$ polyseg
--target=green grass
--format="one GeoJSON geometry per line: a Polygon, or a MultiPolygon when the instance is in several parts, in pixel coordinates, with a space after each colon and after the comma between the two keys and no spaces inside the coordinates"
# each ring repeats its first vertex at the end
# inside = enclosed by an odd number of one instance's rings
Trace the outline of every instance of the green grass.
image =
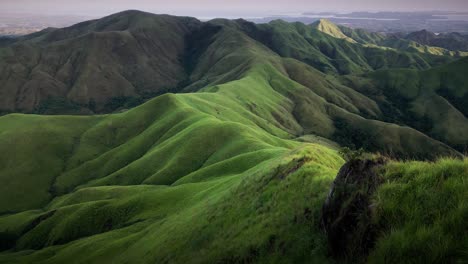
{"type": "Polygon", "coordinates": [[[385,182],[378,190],[374,198],[375,210],[375,223],[381,227],[382,232],[369,259],[370,263],[381,263],[387,261],[394,263],[462,263],[468,259],[468,239],[466,235],[466,220],[468,216],[467,198],[468,194],[468,160],[441,159],[435,163],[411,162],[392,163],[387,166],[383,174],[385,182]]]}
{"type": "MultiPolygon", "coordinates": [[[[259,126],[274,128],[261,118],[257,118],[258,124],[242,116],[245,112],[226,109],[226,105],[219,105],[219,111],[225,111],[224,120],[232,115],[233,121],[223,120],[205,113],[206,106],[204,97],[213,98],[217,95],[195,95],[187,102],[184,96],[166,95],[125,113],[109,116],[81,117],[58,117],[11,115],[2,117],[3,124],[1,147],[5,149],[11,148],[11,153],[3,152],[1,176],[3,181],[10,184],[2,185],[2,212],[17,211],[36,208],[45,204],[52,195],[66,193],[81,185],[93,186],[98,185],[123,185],[147,183],[158,184],[171,184],[187,174],[223,161],[225,167],[229,164],[224,161],[248,153],[265,150],[260,157],[269,158],[268,150],[273,153],[293,147],[298,143],[284,141],[263,131],[259,126]],[[44,154],[31,160],[31,155],[39,152],[44,154]],[[200,110],[189,105],[197,102],[200,110]],[[13,199],[17,199],[15,203],[8,203],[13,199]],[[19,140],[27,137],[31,140],[19,140]],[[31,180],[24,179],[33,176],[31,180]],[[18,192],[25,195],[18,196],[18,192]]],[[[247,169],[236,162],[238,172],[247,169]]],[[[213,177],[207,174],[203,177],[213,177]]]]}
{"type": "MultiPolygon", "coordinates": [[[[267,132],[282,138],[294,138],[309,134],[313,134],[349,145],[365,145],[354,139],[354,134],[364,131],[390,131],[383,137],[372,135],[369,150],[421,158],[433,158],[438,155],[459,155],[466,147],[465,88],[462,79],[453,78],[452,70],[463,73],[463,61],[425,71],[421,71],[453,61],[455,57],[443,55],[432,55],[421,51],[378,46],[387,37],[337,26],[326,20],[310,25],[277,20],[267,24],[256,24],[241,20],[217,19],[203,23],[192,18],[157,15],[135,11],[126,11],[97,20],[81,23],[68,28],[48,31],[18,39],[13,53],[0,60],[5,73],[0,77],[5,83],[0,101],[4,112],[18,111],[56,114],[61,113],[101,113],[124,110],[167,92],[182,92],[199,93],[176,97],[180,102],[222,120],[249,124],[253,122],[267,132]],[[427,88],[419,88],[419,79],[428,79],[424,83],[431,87],[445,82],[448,86],[435,89],[436,93],[420,93],[427,88]],[[366,78],[365,82],[355,81],[353,86],[336,75],[352,73],[351,80],[366,78]],[[340,134],[336,126],[339,121],[347,123],[350,130],[340,134]],[[416,138],[417,144],[409,144],[400,138],[416,138]],[[398,95],[391,100],[381,99],[390,92],[398,95]],[[15,66],[23,74],[10,74],[15,66]],[[443,71],[437,79],[432,71],[443,71]],[[403,101],[414,94],[423,95],[403,101]],[[29,89],[19,89],[22,82],[29,89]],[[423,78],[417,78],[421,72],[425,73],[423,78]],[[379,82],[391,84],[387,88],[379,82]],[[354,74],[369,73],[363,77],[354,74]],[[227,109],[220,114],[218,109],[227,109]]],[[[87,180],[101,178],[119,170],[118,160],[95,171],[93,166],[101,167],[101,161],[91,161],[107,152],[104,159],[114,159],[117,146],[81,142],[90,145],[89,156],[73,158],[72,162],[85,162],[89,163],[75,173],[84,173],[87,180]]],[[[121,162],[131,163],[148,149],[134,147],[121,162]]],[[[108,132],[103,132],[104,122],[84,134],[97,133],[107,138],[108,132]]],[[[70,182],[56,188],[60,192],[81,183],[70,182]]],[[[144,181],[152,171],[147,171],[138,179],[144,181]]],[[[166,118],[165,122],[177,122],[175,116],[166,118]]],[[[198,125],[211,126],[212,122],[205,120],[198,125]]],[[[73,168],[66,164],[65,175],[73,168]]],[[[57,178],[57,171],[46,177],[57,178]]],[[[146,140],[139,139],[140,144],[147,144],[146,140]]]]}
{"type": "MultiPolygon", "coordinates": [[[[358,73],[380,69],[403,67],[423,70],[449,58],[367,47],[325,34],[312,26],[278,21],[256,27],[242,21],[215,20],[207,23],[216,30],[200,37],[202,42],[191,48],[204,51],[190,55],[195,64],[189,66],[188,86],[180,88],[187,93],[161,95],[127,111],[112,114],[88,116],[55,116],[11,114],[0,118],[0,238],[16,243],[0,254],[0,263],[100,263],[104,262],[183,263],[253,262],[258,263],[334,263],[328,255],[326,237],[320,227],[321,208],[334,178],[344,161],[338,154],[339,143],[403,157],[433,158],[442,155],[461,155],[443,142],[462,132],[466,122],[461,119],[439,117],[440,124],[451,124],[454,132],[441,131],[441,142],[403,124],[395,124],[383,118],[389,110],[404,111],[408,105],[385,108],[378,85],[391,89],[401,98],[414,101],[411,110],[424,112],[420,106],[437,106],[434,111],[449,108],[462,102],[465,95],[464,77],[461,70],[466,60],[426,71],[406,69],[374,72],[369,75],[340,77],[326,73],[358,73]],[[421,104],[419,100],[438,92],[440,80],[446,80],[443,95],[451,103],[421,104]]],[[[390,163],[382,173],[386,180],[375,196],[375,221],[383,231],[369,260],[376,262],[395,256],[396,260],[414,259],[420,261],[459,260],[465,257],[462,219],[466,218],[466,161],[445,159],[435,163],[390,163]],[[432,254],[412,256],[412,250],[432,250],[432,254]]],[[[161,28],[174,26],[169,16],[162,20],[139,19],[133,11],[106,18],[40,38],[68,38],[67,33],[81,35],[81,28],[97,30],[147,29],[148,23],[155,23],[161,28]]],[[[358,33],[360,38],[379,38],[358,33]]],[[[344,34],[342,29],[331,27],[328,33],[338,30],[344,34]]],[[[160,37],[171,39],[172,31],[160,37]]]]}
{"type": "Polygon", "coordinates": [[[383,113],[378,119],[389,122],[410,126],[428,135],[447,144],[461,152],[467,149],[468,136],[466,132],[468,128],[467,118],[468,112],[465,102],[468,97],[467,77],[464,70],[468,63],[466,58],[449,64],[423,71],[405,69],[378,71],[365,75],[364,79],[353,76],[346,77],[352,80],[350,86],[371,95],[369,97],[376,101],[383,113]]]}
{"type": "MultiPolygon", "coordinates": [[[[237,175],[226,176],[202,182],[182,184],[173,187],[155,186],[89,187],[55,199],[45,210],[57,210],[53,216],[45,220],[21,238],[16,246],[20,249],[37,248],[58,244],[30,254],[26,250],[21,253],[1,255],[0,261],[14,261],[59,263],[71,258],[78,262],[98,263],[105,260],[119,262],[131,261],[138,258],[140,262],[155,262],[168,261],[174,263],[190,262],[200,263],[235,260],[249,260],[259,262],[281,262],[284,256],[300,262],[312,259],[326,261],[326,250],[324,238],[319,228],[318,219],[322,202],[337,170],[343,161],[335,152],[318,145],[309,145],[287,152],[237,175]],[[112,231],[105,228],[112,222],[112,231]],[[88,238],[75,240],[80,237],[88,238]]],[[[11,230],[31,217],[14,215],[0,218],[1,227],[11,230]]]]}

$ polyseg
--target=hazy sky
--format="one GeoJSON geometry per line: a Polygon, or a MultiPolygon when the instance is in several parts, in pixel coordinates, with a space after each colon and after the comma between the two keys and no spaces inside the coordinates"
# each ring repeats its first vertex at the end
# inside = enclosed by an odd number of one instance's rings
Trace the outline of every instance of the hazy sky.
{"type": "Polygon", "coordinates": [[[443,10],[468,11],[468,0],[223,0],[118,0],[0,0],[0,12],[59,14],[94,15],[103,15],[127,9],[135,9],[144,10],[156,13],[168,13],[178,15],[209,16],[247,16],[281,14],[289,12],[334,11],[344,12],[365,10],[369,11],[392,10],[398,11],[443,10]]]}

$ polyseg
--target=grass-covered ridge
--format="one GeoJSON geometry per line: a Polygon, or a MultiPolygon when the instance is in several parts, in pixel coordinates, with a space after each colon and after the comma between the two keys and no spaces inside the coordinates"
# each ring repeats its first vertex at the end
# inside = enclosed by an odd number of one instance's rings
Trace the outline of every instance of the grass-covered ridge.
{"type": "MultiPolygon", "coordinates": [[[[0,263],[101,263],[105,262],[184,263],[332,263],[336,261],[329,255],[327,237],[321,224],[321,209],[336,175],[345,162],[337,150],[341,144],[403,158],[435,159],[440,156],[463,156],[455,147],[455,139],[466,143],[460,132],[465,125],[463,99],[466,94],[463,71],[466,60],[425,70],[453,58],[369,47],[325,34],[311,26],[276,21],[266,25],[256,25],[240,20],[215,20],[202,24],[190,18],[157,17],[132,11],[38,36],[62,41],[69,38],[103,37],[109,34],[141,39],[131,35],[136,32],[142,37],[157,33],[152,25],[173,30],[160,38],[165,47],[183,55],[174,62],[177,90],[185,93],[165,93],[133,108],[110,114],[80,116],[12,114],[0,117],[0,263]],[[438,120],[437,134],[419,125],[424,118],[403,119],[411,111],[429,104],[417,104],[427,98],[445,99],[441,105],[452,110],[448,113],[458,119],[438,120]],[[192,32],[184,37],[192,45],[172,46],[163,41],[178,30],[192,32]],[[377,64],[374,54],[386,59],[383,64],[377,64]],[[347,76],[337,76],[339,72],[354,73],[347,76]],[[402,66],[412,69],[386,69],[402,66]],[[448,122],[458,124],[449,130],[448,122]]],[[[379,230],[375,246],[369,253],[369,261],[378,262],[391,256],[411,262],[433,261],[437,262],[466,260],[465,238],[459,236],[464,229],[467,161],[448,158],[434,162],[392,162],[377,173],[382,182],[372,197],[372,222],[379,230]],[[425,256],[411,254],[412,250],[421,251],[438,248],[425,256]],[[400,243],[415,238],[417,243],[400,243]]]]}
{"type": "Polygon", "coordinates": [[[88,21],[62,29],[50,29],[22,37],[0,46],[0,85],[0,112],[18,112],[48,114],[84,114],[109,113],[119,109],[132,107],[148,99],[168,92],[195,91],[209,84],[235,79],[242,70],[240,61],[234,64],[225,64],[226,57],[222,56],[243,45],[247,35],[251,45],[267,47],[272,53],[302,61],[325,73],[338,74],[360,73],[381,69],[408,68],[423,69],[449,62],[461,55],[442,51],[432,52],[435,48],[420,46],[401,39],[389,49],[387,42],[392,41],[381,36],[339,27],[326,20],[310,25],[299,23],[288,23],[279,20],[259,25],[242,20],[229,20],[217,19],[203,23],[195,18],[158,15],[131,10],[111,15],[97,20],[88,21]],[[227,65],[238,69],[228,74],[232,69],[226,70],[227,65]]]}
{"type": "Polygon", "coordinates": [[[347,76],[348,85],[356,88],[362,92],[368,94],[380,107],[383,113],[382,119],[388,122],[409,125],[430,136],[447,143],[461,152],[466,152],[468,140],[467,125],[468,110],[465,103],[468,98],[468,81],[465,70],[468,65],[468,60],[465,58],[449,64],[421,71],[405,69],[378,71],[358,77],[354,76],[347,76]]]}
{"type": "MultiPolygon", "coordinates": [[[[468,121],[456,111],[463,108],[462,97],[457,95],[466,93],[464,84],[457,85],[457,93],[453,95],[451,89],[441,89],[443,96],[431,101],[436,112],[447,111],[450,116],[441,118],[426,109],[427,98],[401,98],[397,91],[395,98],[389,98],[385,87],[371,83],[372,77],[360,82],[362,72],[376,77],[381,72],[398,73],[392,79],[398,80],[401,72],[431,71],[433,66],[448,67],[445,63],[453,61],[457,57],[430,54],[413,50],[383,48],[377,45],[383,36],[345,29],[324,21],[311,25],[277,20],[267,24],[256,24],[241,20],[218,19],[202,22],[192,18],[157,15],[135,11],[126,11],[100,19],[86,22],[66,28],[46,31],[21,38],[1,48],[4,52],[0,58],[1,75],[0,104],[1,112],[21,111],[45,114],[96,113],[121,112],[167,92],[208,92],[229,98],[271,125],[268,131],[280,129],[291,137],[300,137],[312,134],[352,147],[412,158],[433,158],[439,155],[461,156],[466,140],[462,132],[468,121]],[[339,74],[348,74],[352,82],[342,79],[339,74]],[[347,34],[356,41],[345,40],[342,34],[347,34]]],[[[463,73],[463,63],[455,62],[454,73],[463,73]]],[[[432,78],[427,82],[432,85],[440,81],[432,78]]]]}
{"type": "MultiPolygon", "coordinates": [[[[325,261],[326,247],[317,222],[320,211],[320,205],[326,194],[328,186],[342,161],[334,152],[318,145],[311,145],[285,153],[270,161],[259,164],[254,168],[239,174],[196,183],[178,185],[173,187],[153,186],[101,187],[84,188],[72,194],[57,199],[46,209],[55,213],[43,221],[21,238],[17,244],[17,249],[39,248],[50,245],[58,245],[30,254],[25,251],[12,254],[2,254],[0,259],[4,261],[20,260],[24,261],[58,263],[72,259],[76,261],[97,263],[103,261],[125,262],[137,258],[142,262],[168,261],[177,263],[190,262],[245,261],[280,261],[284,256],[300,262],[312,259],[325,261]],[[69,242],[84,235],[88,238],[69,242]],[[90,254],[82,254],[84,249],[90,254]],[[311,244],[315,250],[310,250],[311,244]]],[[[8,227],[10,231],[20,230],[23,223],[34,217],[33,212],[1,218],[0,223],[3,228],[8,227]]]]}

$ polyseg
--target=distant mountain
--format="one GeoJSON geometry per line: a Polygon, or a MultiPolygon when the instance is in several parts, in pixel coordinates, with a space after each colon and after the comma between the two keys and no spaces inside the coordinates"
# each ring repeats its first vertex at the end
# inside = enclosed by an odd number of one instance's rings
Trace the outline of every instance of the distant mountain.
{"type": "Polygon", "coordinates": [[[344,25],[355,29],[360,28],[364,29],[370,32],[377,32],[387,34],[391,34],[401,32],[411,32],[420,31],[426,29],[433,32],[443,33],[458,32],[464,34],[468,34],[468,17],[466,12],[435,11],[428,11],[384,12],[354,12],[350,13],[316,12],[306,12],[302,14],[294,15],[284,15],[259,18],[251,18],[248,20],[258,23],[267,23],[273,20],[280,19],[290,22],[301,22],[307,24],[315,23],[319,18],[325,18],[338,25],[344,25]]]}
{"type": "MultiPolygon", "coordinates": [[[[227,76],[221,77],[225,73],[211,71],[212,66],[221,67],[204,53],[212,42],[221,41],[219,32],[228,30],[234,34],[246,34],[258,44],[265,45],[282,56],[298,59],[326,73],[344,74],[365,72],[385,68],[409,68],[424,69],[450,61],[451,57],[433,56],[421,49],[387,50],[361,43],[365,39],[363,31],[351,31],[337,26],[326,20],[322,20],[310,26],[299,23],[290,24],[282,21],[274,21],[268,24],[258,25],[241,20],[235,21],[215,20],[203,23],[193,18],[158,15],[136,11],[127,11],[96,20],[85,22],[63,29],[49,29],[19,38],[0,47],[0,111],[9,112],[15,111],[52,114],[77,113],[104,113],[135,106],[152,97],[168,92],[193,91],[214,81],[228,81],[227,76]]],[[[378,45],[383,41],[372,41],[378,45]]],[[[374,34],[371,38],[381,38],[374,34]]],[[[226,47],[220,47],[220,53],[226,47]]]]}
{"type": "Polygon", "coordinates": [[[428,30],[423,30],[421,31],[413,32],[407,35],[406,38],[410,40],[412,40],[421,44],[429,45],[428,44],[433,40],[438,37],[437,36],[435,33],[427,31],[428,30]]]}
{"type": "Polygon", "coordinates": [[[311,24],[312,26],[313,27],[320,31],[336,38],[343,39],[344,39],[352,43],[356,42],[354,39],[349,37],[344,34],[338,26],[334,24],[330,21],[326,19],[321,19],[311,24]]]}
{"type": "Polygon", "coordinates": [[[468,51],[468,35],[464,35],[457,33],[450,33],[436,34],[432,32],[425,30],[413,32],[405,36],[406,39],[414,41],[423,45],[426,45],[439,47],[454,51],[468,51]]]}

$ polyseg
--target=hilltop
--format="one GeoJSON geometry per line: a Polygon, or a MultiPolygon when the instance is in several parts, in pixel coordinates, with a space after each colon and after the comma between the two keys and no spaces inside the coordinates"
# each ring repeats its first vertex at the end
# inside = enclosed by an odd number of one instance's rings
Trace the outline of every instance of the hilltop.
{"type": "Polygon", "coordinates": [[[356,43],[357,42],[353,39],[345,35],[338,26],[334,24],[330,21],[326,19],[321,19],[316,22],[312,23],[311,25],[318,30],[331,36],[340,39],[344,39],[352,43],[356,43]]]}

